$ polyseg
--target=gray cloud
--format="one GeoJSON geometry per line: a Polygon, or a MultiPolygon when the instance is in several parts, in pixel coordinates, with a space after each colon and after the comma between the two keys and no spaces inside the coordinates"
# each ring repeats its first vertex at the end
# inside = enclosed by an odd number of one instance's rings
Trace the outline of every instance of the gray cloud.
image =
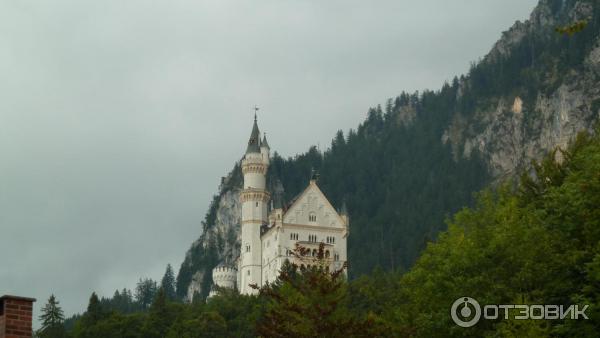
{"type": "Polygon", "coordinates": [[[325,1],[61,1],[7,1],[0,3],[0,261],[0,293],[38,297],[37,309],[54,292],[68,314],[83,310],[92,291],[109,296],[116,288],[133,287],[138,277],[160,278],[168,261],[178,268],[186,249],[201,232],[200,222],[220,179],[242,154],[249,134],[254,103],[261,106],[259,126],[268,132],[270,145],[283,155],[295,155],[314,143],[326,147],[336,130],[356,127],[368,108],[404,90],[437,89],[442,82],[468,70],[469,62],[483,56],[514,20],[527,18],[536,1],[325,1]]]}

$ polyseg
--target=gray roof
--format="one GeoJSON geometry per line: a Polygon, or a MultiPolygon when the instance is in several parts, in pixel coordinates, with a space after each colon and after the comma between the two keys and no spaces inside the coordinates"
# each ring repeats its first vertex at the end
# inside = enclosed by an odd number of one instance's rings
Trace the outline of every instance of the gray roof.
{"type": "Polygon", "coordinates": [[[263,139],[261,143],[261,147],[265,147],[270,148],[267,142],[266,135],[266,133],[263,133],[263,139]]]}
{"type": "Polygon", "coordinates": [[[248,142],[248,146],[246,152],[247,153],[260,153],[260,134],[259,129],[257,124],[256,115],[255,116],[254,122],[253,126],[249,141],[248,142]]]}

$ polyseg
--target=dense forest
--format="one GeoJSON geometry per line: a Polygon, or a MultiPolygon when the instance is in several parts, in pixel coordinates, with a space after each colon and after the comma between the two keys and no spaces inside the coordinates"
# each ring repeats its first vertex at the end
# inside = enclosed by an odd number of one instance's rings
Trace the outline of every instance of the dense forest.
{"type": "MultiPolygon", "coordinates": [[[[581,133],[568,150],[556,149],[544,159],[521,169],[521,175],[501,180],[491,176],[486,164],[486,154],[474,150],[468,157],[441,138],[457,112],[469,118],[503,98],[511,103],[518,95],[523,101],[523,117],[528,136],[540,134],[540,110],[533,107],[540,94],[552,92],[568,77],[584,67],[585,58],[600,40],[600,6],[597,1],[541,0],[560,25],[546,31],[530,31],[506,53],[492,53],[472,65],[469,73],[444,84],[439,90],[406,93],[368,110],[365,121],[348,132],[339,131],[325,152],[314,147],[290,159],[274,154],[268,174],[269,185],[282,181],[287,202],[306,187],[312,169],[319,171],[319,186],[337,208],[346,203],[350,216],[348,279],[322,270],[298,271],[298,267],[287,266],[274,284],[262,289],[259,297],[241,296],[234,291],[222,290],[220,295],[204,301],[212,284],[210,273],[204,273],[201,292],[190,302],[184,302],[194,272],[209,271],[220,262],[224,241],[236,241],[233,231],[228,238],[205,238],[207,245],[193,246],[176,276],[169,265],[161,282],[141,278],[135,290],[121,289],[108,299],[92,295],[86,312],[65,321],[55,298],[49,301],[41,337],[233,337],[276,336],[275,331],[298,337],[385,336],[443,337],[452,336],[572,336],[591,337],[600,332],[600,229],[600,138],[597,133],[581,133]],[[588,304],[588,321],[484,320],[468,330],[455,325],[449,315],[450,306],[459,297],[470,296],[485,304],[588,304]],[[575,6],[591,5],[590,16],[571,24],[568,14],[575,6]],[[306,320],[317,313],[322,320],[321,326],[306,320]],[[322,307],[324,301],[335,306],[322,307]]],[[[223,193],[241,186],[241,171],[237,163],[211,204],[203,222],[203,237],[215,226],[218,202],[223,193]]],[[[465,132],[483,128],[475,118],[465,132]]],[[[587,108],[599,112],[600,100],[596,100],[587,108]]]]}
{"type": "MultiPolygon", "coordinates": [[[[550,337],[594,337],[600,332],[600,184],[600,126],[594,135],[582,133],[568,150],[556,150],[534,166],[534,176],[524,172],[519,184],[508,181],[493,189],[486,189],[477,194],[475,207],[462,209],[448,220],[448,230],[442,232],[436,242],[429,243],[413,267],[405,273],[377,269],[371,274],[348,281],[340,271],[330,272],[317,263],[310,269],[287,264],[275,282],[260,289],[260,296],[243,296],[232,290],[221,290],[220,294],[204,302],[182,303],[169,297],[167,290],[172,288],[173,280],[167,276],[159,285],[148,283],[153,295],[152,303],[146,303],[143,290],[145,282],[141,281],[135,299],[128,302],[143,309],[127,315],[127,301],[122,309],[113,308],[123,295],[119,294],[104,303],[93,293],[87,309],[68,333],[63,330],[57,336],[56,325],[62,325],[61,320],[49,321],[44,330],[56,330],[49,337],[157,337],[292,337],[404,336],[427,337],[469,336],[550,337]],[[455,325],[449,315],[449,308],[455,300],[467,294],[485,304],[536,304],[587,305],[588,320],[523,320],[509,319],[483,320],[473,327],[463,328],[455,325]]],[[[45,318],[61,317],[53,296],[44,310],[45,318]]]]}

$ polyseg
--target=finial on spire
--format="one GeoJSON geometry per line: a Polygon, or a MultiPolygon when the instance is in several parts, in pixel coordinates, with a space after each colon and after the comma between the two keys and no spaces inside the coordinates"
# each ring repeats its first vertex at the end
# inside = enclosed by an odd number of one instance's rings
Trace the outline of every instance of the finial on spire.
{"type": "Polygon", "coordinates": [[[260,153],[261,140],[260,139],[260,132],[257,123],[257,117],[256,112],[259,108],[256,106],[254,107],[255,111],[254,122],[250,138],[248,142],[248,147],[246,151],[246,153],[260,153]]]}

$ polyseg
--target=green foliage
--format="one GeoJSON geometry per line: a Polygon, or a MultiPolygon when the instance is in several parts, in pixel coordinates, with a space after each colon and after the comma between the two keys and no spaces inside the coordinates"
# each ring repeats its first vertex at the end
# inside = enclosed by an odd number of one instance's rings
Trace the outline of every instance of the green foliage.
{"type": "Polygon", "coordinates": [[[168,332],[167,338],[200,338],[223,337],[227,336],[227,324],[224,318],[218,312],[204,312],[194,318],[175,322],[168,332]]]}
{"type": "Polygon", "coordinates": [[[41,322],[41,328],[36,332],[36,336],[42,338],[60,338],[66,336],[66,331],[64,325],[64,313],[54,295],[51,295],[48,300],[47,304],[41,309],[41,315],[38,317],[41,322]]]}
{"type": "Polygon", "coordinates": [[[484,304],[590,304],[589,314],[599,306],[598,250],[600,245],[600,150],[600,137],[582,134],[568,150],[550,153],[542,162],[534,164],[534,177],[523,176],[523,182],[515,193],[509,183],[495,191],[487,190],[479,194],[476,207],[459,211],[449,222],[449,230],[441,234],[437,243],[430,243],[412,269],[402,277],[397,305],[393,312],[396,333],[427,337],[444,336],[482,336],[486,335],[513,336],[589,336],[600,329],[598,317],[588,321],[480,321],[474,328],[464,329],[454,325],[449,316],[449,309],[454,300],[467,295],[484,304]]]}
{"type": "Polygon", "coordinates": [[[151,305],[154,298],[158,289],[156,282],[148,278],[140,279],[136,286],[135,292],[135,296],[136,302],[140,305],[142,309],[147,309],[151,305]]]}
{"type": "Polygon", "coordinates": [[[346,266],[334,271],[329,271],[330,261],[325,257],[323,244],[321,242],[316,258],[306,256],[306,249],[298,245],[293,253],[294,259],[297,263],[286,262],[282,268],[279,276],[273,284],[267,284],[259,289],[261,296],[266,298],[266,307],[264,315],[258,324],[257,331],[258,336],[267,337],[326,337],[371,336],[376,337],[385,335],[386,329],[377,319],[374,315],[359,318],[352,315],[344,301],[347,296],[347,285],[344,274],[346,266]]]}
{"type": "Polygon", "coordinates": [[[171,300],[175,300],[177,298],[176,293],[176,289],[175,278],[173,270],[170,264],[168,264],[164,275],[161,281],[161,288],[164,289],[167,299],[171,300]]]}

